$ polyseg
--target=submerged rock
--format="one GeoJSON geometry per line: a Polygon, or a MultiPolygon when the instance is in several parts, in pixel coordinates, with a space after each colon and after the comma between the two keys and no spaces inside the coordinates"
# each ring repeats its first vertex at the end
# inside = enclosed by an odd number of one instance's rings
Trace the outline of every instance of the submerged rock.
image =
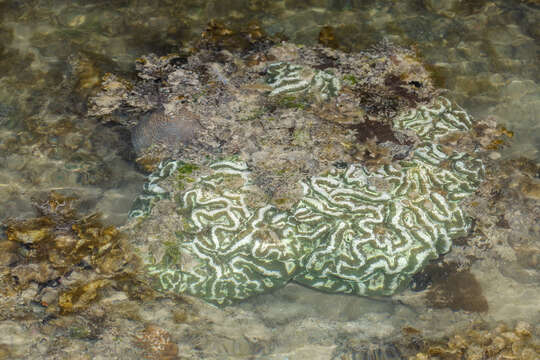
{"type": "Polygon", "coordinates": [[[371,52],[351,55],[324,48],[298,48],[288,43],[246,54],[202,50],[183,61],[170,62],[173,57],[146,57],[140,68],[142,82],[119,96],[117,86],[111,86],[109,76],[103,92],[94,101],[94,115],[118,116],[110,109],[131,108],[133,112],[164,109],[168,117],[157,111],[138,125],[116,120],[134,129],[134,146],[160,161],[130,213],[129,236],[146,266],[146,278],[159,290],[196,296],[216,304],[227,304],[284,286],[290,280],[327,292],[363,295],[390,295],[407,286],[413,276],[430,261],[449,251],[454,238],[466,235],[472,223],[459,205],[461,200],[474,192],[483,179],[483,163],[474,156],[473,146],[459,148],[453,137],[466,137],[473,122],[464,110],[435,92],[421,64],[406,50],[385,45],[371,52]],[[376,126],[368,135],[357,133],[376,126]]]}
{"type": "MultiPolygon", "coordinates": [[[[398,161],[371,171],[359,163],[343,167],[335,167],[329,171],[300,182],[303,189],[301,200],[289,210],[282,210],[270,204],[256,185],[245,162],[235,160],[214,162],[187,183],[185,177],[174,177],[175,173],[186,173],[186,164],[168,161],[160,164],[137,203],[141,205],[132,211],[131,217],[143,217],[151,214],[153,199],[174,198],[177,215],[174,219],[175,239],[157,251],[143,246],[140,250],[158,289],[194,295],[219,304],[241,299],[279,287],[291,280],[324,291],[362,295],[389,295],[407,286],[411,279],[424,265],[450,249],[452,239],[466,234],[470,227],[470,221],[459,206],[459,200],[475,191],[483,175],[482,162],[464,153],[445,153],[440,145],[422,142],[409,160],[398,161]],[[172,189],[173,197],[165,188],[172,189]]],[[[442,117],[452,117],[452,110],[438,111],[435,121],[442,117]]],[[[437,109],[447,99],[435,99],[433,109],[437,109]]]]}
{"type": "Polygon", "coordinates": [[[132,131],[132,143],[134,148],[137,153],[141,153],[148,149],[152,146],[157,147],[174,147],[179,143],[187,145],[192,142],[195,130],[198,126],[196,119],[188,113],[181,117],[168,116],[161,111],[157,111],[152,113],[139,123],[132,131]]]}
{"type": "Polygon", "coordinates": [[[519,321],[512,327],[504,323],[500,323],[495,326],[487,324],[483,321],[474,321],[467,329],[461,329],[458,333],[446,335],[444,339],[422,339],[418,335],[415,343],[422,344],[422,351],[416,353],[415,356],[410,356],[409,359],[414,360],[419,360],[435,358],[458,359],[462,358],[473,359],[537,359],[540,354],[537,341],[531,332],[532,326],[524,321],[519,321]]]}

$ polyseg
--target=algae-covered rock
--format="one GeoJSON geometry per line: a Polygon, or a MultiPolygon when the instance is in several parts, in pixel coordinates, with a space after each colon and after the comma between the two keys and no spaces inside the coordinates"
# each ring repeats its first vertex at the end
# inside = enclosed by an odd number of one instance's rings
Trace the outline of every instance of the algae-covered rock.
{"type": "Polygon", "coordinates": [[[40,303],[52,312],[70,313],[82,311],[92,305],[99,297],[101,289],[109,287],[121,282],[126,283],[135,279],[133,275],[138,263],[120,231],[115,226],[107,226],[102,223],[99,214],[81,215],[74,208],[75,199],[52,191],[45,201],[34,201],[38,216],[30,219],[10,219],[5,222],[5,237],[0,238],[0,248],[4,253],[0,258],[0,281],[7,297],[19,296],[26,291],[33,301],[40,303]]]}
{"type": "MultiPolygon", "coordinates": [[[[246,54],[240,53],[215,54],[205,49],[183,61],[171,62],[171,57],[146,57],[140,68],[142,81],[119,102],[136,112],[161,111],[160,116],[179,124],[172,133],[144,119],[135,125],[118,118],[126,127],[136,129],[133,133],[136,148],[143,142],[139,132],[152,134],[146,154],[163,159],[149,177],[130,214],[129,235],[146,267],[146,278],[159,290],[196,296],[216,304],[227,304],[278,288],[292,281],[328,292],[364,295],[390,295],[407,286],[413,276],[429,262],[450,250],[453,239],[466,235],[472,224],[459,202],[474,192],[484,176],[482,162],[474,157],[473,147],[460,148],[448,138],[467,136],[473,122],[465,111],[435,92],[420,63],[406,50],[385,45],[369,53],[347,55],[325,48],[302,48],[286,43],[246,54]],[[182,131],[182,119],[197,119],[197,126],[185,125],[190,141],[179,135],[176,144],[174,134],[182,131]],[[153,102],[149,92],[161,94],[153,102]],[[164,77],[170,80],[156,85],[164,77]]],[[[110,90],[106,87],[94,102],[95,114],[104,114],[100,107],[110,90]]]]}

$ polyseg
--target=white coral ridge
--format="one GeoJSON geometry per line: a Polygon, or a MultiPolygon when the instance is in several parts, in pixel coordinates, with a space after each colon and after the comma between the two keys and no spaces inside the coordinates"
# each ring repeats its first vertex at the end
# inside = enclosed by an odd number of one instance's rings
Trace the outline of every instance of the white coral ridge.
{"type": "Polygon", "coordinates": [[[220,161],[211,165],[212,173],[199,179],[195,187],[183,194],[179,207],[179,212],[184,215],[182,228],[178,233],[177,251],[181,254],[178,259],[168,255],[159,263],[153,263],[149,268],[149,273],[158,277],[158,288],[175,292],[192,294],[203,298],[208,301],[220,304],[242,299],[284,285],[297,269],[298,259],[302,253],[302,244],[296,241],[295,232],[295,224],[290,223],[288,215],[269,205],[258,208],[250,208],[247,204],[247,200],[250,195],[249,172],[245,163],[232,161],[220,161]]]}
{"type": "Polygon", "coordinates": [[[268,66],[266,82],[274,89],[270,92],[270,96],[275,96],[288,94],[290,95],[308,93],[320,98],[327,101],[330,97],[336,96],[341,88],[341,84],[339,79],[331,73],[326,71],[318,70],[303,66],[284,62],[277,62],[268,66]]]}
{"type": "Polygon", "coordinates": [[[432,140],[449,132],[467,129],[471,121],[445,99],[439,97],[433,105],[405,115],[396,121],[395,128],[411,128],[427,141],[417,147],[411,159],[383,166],[370,172],[361,164],[352,164],[344,169],[337,168],[302,182],[303,197],[290,211],[283,211],[269,204],[253,207],[249,201],[253,188],[249,171],[245,163],[238,161],[220,161],[211,165],[211,173],[198,178],[190,189],[182,193],[177,212],[182,219],[178,226],[176,243],[163,245],[163,249],[155,252],[167,255],[159,257],[151,253],[146,258],[149,274],[155,278],[158,289],[197,296],[215,304],[226,304],[281,287],[291,280],[323,291],[364,295],[390,295],[406,286],[412,277],[430,260],[450,250],[452,240],[467,233],[471,224],[458,202],[475,191],[483,175],[483,162],[463,153],[448,153],[432,140]]]}
{"type": "Polygon", "coordinates": [[[420,106],[419,108],[413,108],[407,113],[395,119],[394,126],[401,129],[410,129],[415,131],[421,139],[430,140],[435,140],[452,132],[459,131],[468,131],[472,124],[469,114],[462,108],[454,104],[446,98],[442,97],[438,97],[432,104],[420,106]]]}

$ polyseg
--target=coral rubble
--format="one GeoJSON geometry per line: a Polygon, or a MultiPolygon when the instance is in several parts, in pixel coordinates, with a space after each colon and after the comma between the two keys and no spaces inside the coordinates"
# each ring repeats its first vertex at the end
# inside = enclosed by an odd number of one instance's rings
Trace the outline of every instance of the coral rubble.
{"type": "Polygon", "coordinates": [[[135,337],[135,346],[142,348],[149,359],[158,359],[162,360],[171,359],[178,359],[178,347],[175,343],[171,341],[171,336],[166,330],[154,325],[147,325],[140,335],[140,336],[135,337]]]}

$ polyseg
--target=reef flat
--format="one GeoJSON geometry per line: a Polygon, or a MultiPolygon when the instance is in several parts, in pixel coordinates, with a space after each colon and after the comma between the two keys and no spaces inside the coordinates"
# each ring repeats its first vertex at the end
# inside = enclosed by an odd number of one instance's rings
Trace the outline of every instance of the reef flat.
{"type": "Polygon", "coordinates": [[[470,138],[472,121],[467,112],[436,92],[424,67],[411,51],[386,44],[362,53],[348,54],[322,47],[298,47],[289,43],[268,43],[249,50],[234,52],[206,48],[188,56],[144,57],[137,63],[141,80],[133,85],[110,74],[104,80],[103,91],[92,100],[91,112],[105,121],[115,121],[131,130],[141,165],[154,170],[130,213],[130,237],[146,267],[146,276],[157,290],[196,296],[215,304],[228,304],[296,282],[326,292],[365,295],[391,295],[404,288],[427,263],[450,251],[452,240],[467,234],[472,224],[459,202],[474,192],[482,181],[484,168],[471,147],[458,147],[455,138],[470,138]],[[171,133],[162,124],[175,124],[171,133]],[[170,134],[178,137],[176,144],[170,134]]]}

